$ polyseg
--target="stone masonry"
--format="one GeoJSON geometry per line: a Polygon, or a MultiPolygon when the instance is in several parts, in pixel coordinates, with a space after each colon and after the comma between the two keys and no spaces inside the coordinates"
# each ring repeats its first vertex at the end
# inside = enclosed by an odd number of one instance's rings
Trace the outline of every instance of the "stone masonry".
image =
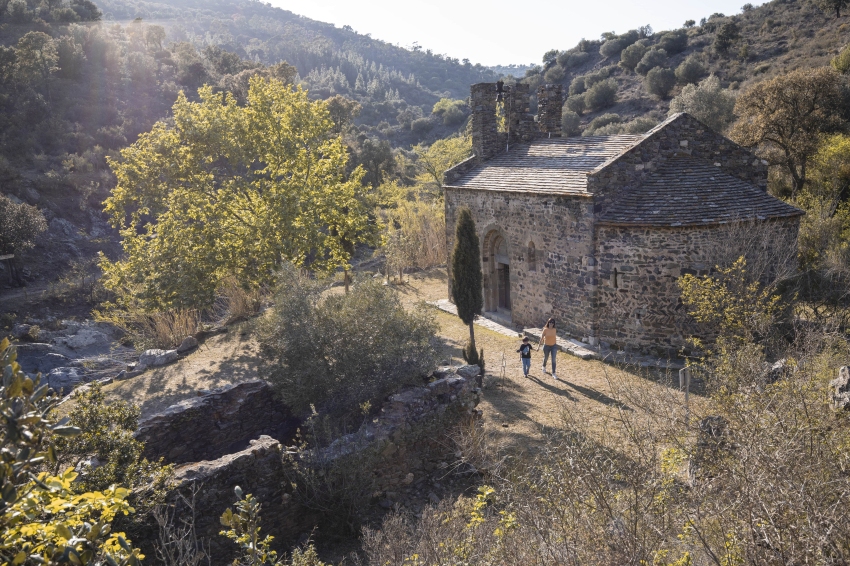
{"type": "Polygon", "coordinates": [[[135,438],[145,443],[145,456],[151,460],[163,457],[167,463],[181,463],[211,460],[244,448],[250,440],[262,434],[268,434],[287,442],[294,434],[300,422],[285,405],[276,400],[272,390],[266,381],[257,380],[224,386],[198,397],[182,401],[141,421],[135,438]]]}
{"type": "Polygon", "coordinates": [[[707,274],[738,245],[743,256],[753,252],[746,241],[729,242],[729,227],[752,222],[772,249],[762,255],[779,258],[794,252],[801,211],[766,193],[767,165],[749,151],[716,133],[687,114],[676,114],[646,134],[580,138],[560,138],[560,111],[563,93],[551,85],[542,85],[537,92],[539,113],[535,135],[511,139],[496,130],[496,85],[484,83],[472,86],[474,156],[446,172],[444,177],[447,249],[452,249],[457,213],[464,206],[471,210],[481,240],[485,314],[518,327],[540,327],[549,316],[555,317],[562,332],[587,342],[656,355],[676,354],[689,336],[702,336],[681,303],[678,280],[684,273],[707,274]]]}

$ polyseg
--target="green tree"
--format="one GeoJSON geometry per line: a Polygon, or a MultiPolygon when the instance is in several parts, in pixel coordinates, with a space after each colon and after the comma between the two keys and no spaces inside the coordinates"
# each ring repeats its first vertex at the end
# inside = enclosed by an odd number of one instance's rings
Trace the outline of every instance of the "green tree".
{"type": "Polygon", "coordinates": [[[642,41],[629,46],[623,50],[619,64],[621,67],[630,71],[634,71],[636,67],[644,56],[650,49],[644,45],[642,41]]]}
{"type": "Polygon", "coordinates": [[[636,72],[642,75],[646,75],[653,68],[666,65],[668,60],[667,52],[663,49],[658,48],[654,48],[645,53],[645,54],[635,68],[636,72]]]}
{"type": "Polygon", "coordinates": [[[14,254],[14,258],[6,260],[10,270],[11,279],[18,284],[22,283],[17,267],[21,260],[21,254],[34,246],[39,235],[47,230],[47,223],[42,212],[35,207],[24,203],[17,204],[4,195],[0,194],[0,255],[14,254]]]}
{"type": "Polygon", "coordinates": [[[715,37],[714,44],[714,49],[721,54],[726,54],[732,46],[740,37],[740,31],[736,23],[730,20],[721,25],[715,37]]]}
{"type": "Polygon", "coordinates": [[[615,104],[617,100],[618,85],[616,80],[612,78],[597,83],[590,87],[584,95],[586,106],[595,111],[601,110],[609,107],[615,104]]]}
{"type": "Polygon", "coordinates": [[[333,122],[333,132],[338,135],[346,133],[354,118],[360,114],[362,107],[359,103],[355,101],[340,95],[335,95],[326,101],[328,111],[333,122]]]}
{"type": "Polygon", "coordinates": [[[667,68],[657,67],[650,70],[645,76],[644,83],[646,88],[649,93],[656,96],[661,99],[665,99],[676,84],[676,79],[674,71],[667,68]]]}
{"type": "Polygon", "coordinates": [[[377,235],[362,185],[363,169],[357,168],[345,179],[346,149],[340,138],[331,135],[333,124],[323,101],[311,102],[303,90],[256,77],[252,78],[247,105],[241,108],[231,95],[215,94],[210,86],[200,89],[200,103],[191,103],[182,93],[173,107],[173,126],[162,122],[121,153],[121,159],[108,160],[118,180],[105,206],[114,226],[120,230],[125,257],[115,262],[102,258],[106,286],[122,295],[124,302],[137,301],[149,309],[208,306],[219,283],[231,275],[247,287],[269,282],[275,269],[287,260],[323,273],[348,267],[353,244],[371,240],[377,235]]]}
{"type": "Polygon", "coordinates": [[[444,125],[450,125],[457,124],[463,121],[466,115],[467,104],[465,100],[455,100],[447,98],[442,98],[433,107],[432,113],[442,118],[444,125]]]}
{"type": "Polygon", "coordinates": [[[838,55],[831,60],[831,66],[837,71],[842,74],[846,74],[850,73],[850,45],[846,45],[838,55]]]}
{"type": "Polygon", "coordinates": [[[706,73],[706,70],[704,66],[696,56],[692,55],[684,60],[676,69],[675,73],[678,81],[681,85],[693,84],[697,83],[706,73]]]}
{"type": "Polygon", "coordinates": [[[104,564],[138,565],[143,557],[125,538],[123,533],[111,531],[111,524],[115,516],[134,512],[127,501],[129,490],[113,485],[97,492],[79,493],[73,485],[78,476],[71,467],[54,476],[40,470],[45,464],[56,463],[57,453],[54,443],[56,437],[71,437],[80,433],[79,429],[67,426],[65,420],[55,421],[52,411],[60,399],[37,377],[31,378],[24,374],[16,360],[16,352],[6,338],[0,341],[0,368],[3,372],[0,387],[0,537],[0,563],[17,565],[54,564],[104,564]]]}
{"type": "Polygon", "coordinates": [[[714,74],[699,83],[699,85],[689,84],[682,89],[681,93],[672,99],[670,105],[670,114],[685,112],[690,114],[717,132],[723,132],[734,119],[735,96],[728,90],[722,89],[720,81],[714,74]]]}
{"type": "Polygon", "coordinates": [[[783,167],[792,178],[792,196],[802,190],[806,182],[808,161],[818,149],[822,134],[837,130],[845,126],[841,117],[842,107],[841,78],[834,69],[827,67],[812,69],[802,69],[756,84],[738,98],[734,112],[740,117],[732,129],[731,136],[737,142],[747,147],[759,146],[760,153],[770,164],[783,167]]]}
{"type": "Polygon", "coordinates": [[[467,362],[472,363],[472,359],[477,353],[474,332],[474,321],[476,316],[480,314],[483,307],[483,293],[482,286],[483,278],[481,266],[480,244],[472,214],[468,208],[462,208],[459,212],[456,228],[455,242],[451,260],[451,283],[452,297],[457,308],[459,318],[469,327],[470,337],[467,349],[467,362]]]}
{"type": "Polygon", "coordinates": [[[42,84],[46,89],[48,100],[50,100],[49,80],[51,76],[58,68],[59,56],[53,40],[50,36],[42,32],[27,32],[18,42],[16,48],[16,73],[18,80],[24,83],[31,83],[42,84]]]}
{"type": "Polygon", "coordinates": [[[471,138],[467,136],[459,136],[438,140],[429,146],[420,145],[414,146],[413,150],[416,155],[416,179],[421,191],[434,197],[440,195],[444,173],[453,166],[470,157],[472,150],[471,138]]]}

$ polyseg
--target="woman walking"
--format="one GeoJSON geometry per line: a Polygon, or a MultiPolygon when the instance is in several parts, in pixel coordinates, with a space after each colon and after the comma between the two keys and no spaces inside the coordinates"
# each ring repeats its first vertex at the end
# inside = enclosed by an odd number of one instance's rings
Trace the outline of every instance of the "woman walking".
{"type": "Polygon", "coordinates": [[[547,374],[546,364],[551,354],[552,377],[556,380],[558,379],[556,375],[556,365],[557,339],[554,318],[550,318],[547,322],[544,328],[538,346],[538,350],[541,343],[543,344],[544,358],[542,367],[542,371],[547,374]]]}

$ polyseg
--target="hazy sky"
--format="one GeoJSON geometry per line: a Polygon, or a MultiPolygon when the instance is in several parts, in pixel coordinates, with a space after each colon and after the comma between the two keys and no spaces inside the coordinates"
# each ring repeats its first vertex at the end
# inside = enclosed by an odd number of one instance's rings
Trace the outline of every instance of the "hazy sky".
{"type": "MultiPolygon", "coordinates": [[[[581,38],[596,39],[605,31],[623,32],[647,24],[657,31],[679,27],[688,19],[697,20],[716,12],[736,14],[747,0],[645,0],[641,2],[626,0],[563,0],[559,2],[548,0],[494,0],[490,1],[446,0],[269,0],[273,5],[313,19],[341,26],[350,25],[358,32],[407,48],[415,42],[436,52],[486,65],[539,62],[544,52],[553,48],[564,49],[574,46],[581,38]]],[[[756,6],[764,2],[752,1],[756,6]]]]}

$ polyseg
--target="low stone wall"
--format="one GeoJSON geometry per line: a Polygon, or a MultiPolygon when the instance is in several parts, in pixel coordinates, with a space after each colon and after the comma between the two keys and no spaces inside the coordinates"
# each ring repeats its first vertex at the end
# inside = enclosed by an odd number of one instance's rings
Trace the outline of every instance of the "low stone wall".
{"type": "Polygon", "coordinates": [[[258,438],[263,433],[285,442],[292,438],[300,422],[285,405],[276,399],[269,384],[258,380],[221,387],[199,397],[182,401],[142,421],[136,435],[136,439],[145,443],[145,456],[149,459],[163,458],[170,463],[183,463],[214,459],[244,448],[250,440],[258,438]]]}
{"type": "MultiPolygon", "coordinates": [[[[200,487],[195,502],[195,525],[197,536],[210,544],[214,564],[228,564],[235,554],[235,545],[220,535],[220,515],[235,502],[234,489],[237,485],[260,500],[263,533],[274,535],[277,549],[284,550],[311,533],[322,520],[320,495],[309,491],[317,485],[302,481],[306,477],[319,478],[327,496],[335,497],[332,475],[339,478],[347,491],[344,497],[361,498],[376,505],[361,509],[364,517],[374,510],[389,507],[406,494],[412,494],[425,475],[447,465],[443,462],[454,455],[446,436],[450,427],[464,418],[475,418],[480,397],[477,365],[457,368],[441,368],[434,373],[435,380],[426,386],[408,388],[390,397],[383,405],[378,416],[365,424],[357,432],[339,438],[328,447],[316,450],[283,449],[280,442],[268,436],[260,436],[245,449],[210,461],[203,461],[178,467],[169,500],[178,503],[180,494],[190,498],[193,484],[200,487]]],[[[262,388],[253,382],[235,386],[206,397],[206,403],[195,412],[183,411],[184,439],[190,430],[209,439],[210,433],[204,430],[214,398],[220,407],[225,398],[232,414],[250,415],[254,423],[265,418],[253,400],[262,388]],[[251,409],[238,411],[239,399],[251,409]]],[[[148,438],[159,439],[179,426],[180,420],[146,420],[148,438]],[[173,423],[157,428],[157,435],[150,434],[154,427],[151,421],[173,423]]],[[[176,442],[160,442],[161,450],[177,450],[176,442]]],[[[187,448],[180,455],[195,453],[187,448]]],[[[180,414],[169,409],[168,414],[180,414]]]]}

